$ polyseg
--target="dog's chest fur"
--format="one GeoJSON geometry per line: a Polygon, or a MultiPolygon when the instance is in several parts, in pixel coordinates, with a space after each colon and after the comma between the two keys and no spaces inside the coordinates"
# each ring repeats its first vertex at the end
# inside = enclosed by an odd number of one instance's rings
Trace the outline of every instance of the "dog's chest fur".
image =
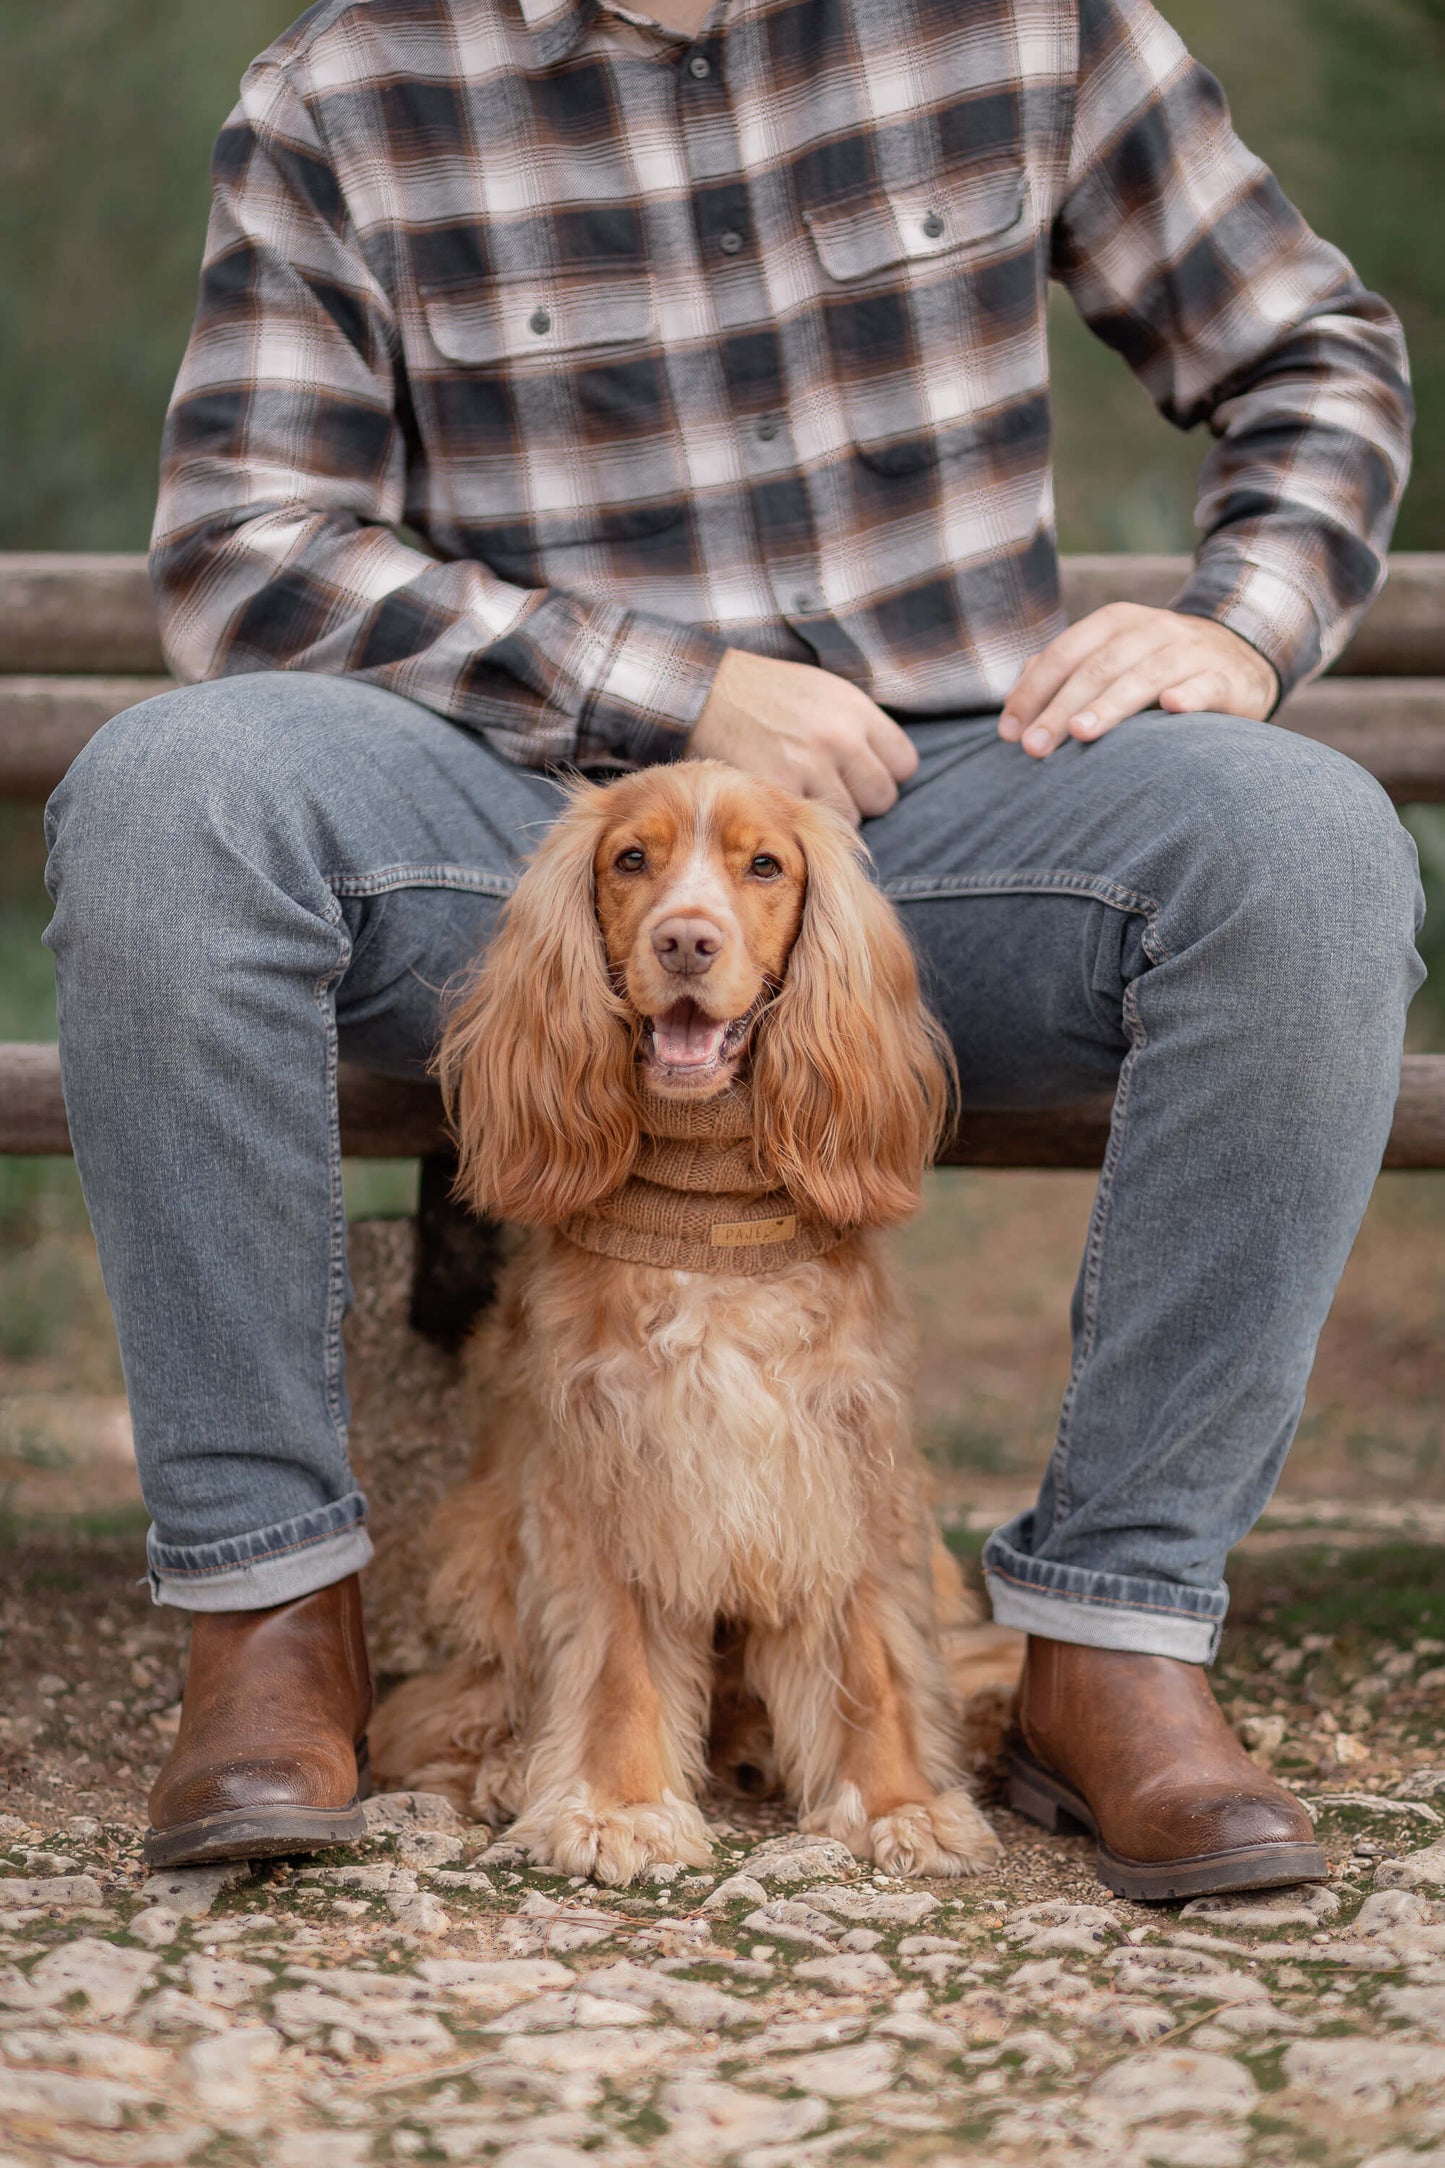
{"type": "Polygon", "coordinates": [[[519,1488],[523,1530],[546,1525],[548,1491],[562,1484],[573,1513],[582,1507],[608,1568],[678,1616],[776,1622],[844,1595],[863,1569],[871,1506],[890,1478],[905,1430],[911,1337],[875,1237],[856,1237],[828,1257],[749,1279],[584,1260],[569,1244],[542,1236],[529,1243],[501,1306],[490,1363],[496,1386],[496,1444],[519,1488]]]}

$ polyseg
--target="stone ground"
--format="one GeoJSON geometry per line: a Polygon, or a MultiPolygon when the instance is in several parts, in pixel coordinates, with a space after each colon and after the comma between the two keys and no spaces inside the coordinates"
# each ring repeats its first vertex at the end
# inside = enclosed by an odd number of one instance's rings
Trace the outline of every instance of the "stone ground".
{"type": "MultiPolygon", "coordinates": [[[[1233,1607],[1215,1683],[1251,1750],[1310,1802],[1333,1870],[1328,1886],[1219,1907],[1145,1907],[1113,1901],[1097,1882],[1086,1840],[1047,1838],[1002,1807],[995,1763],[978,1773],[1005,1854],[996,1875],[963,1885],[901,1885],[788,1833],[785,1818],[715,1802],[716,1867],[618,1895],[537,1874],[434,1800],[373,1801],[368,1843],[339,1860],[282,1862],[254,1875],[147,1878],[139,1857],[145,1792],[178,1718],[185,1621],[148,1603],[133,1459],[93,1260],[74,1231],[36,1239],[5,1299],[51,1278],[88,1299],[0,1373],[0,2168],[43,2162],[102,2168],[309,2168],[460,2160],[518,2168],[772,2168],[878,2160],[931,2168],[1018,2162],[1032,2168],[1445,2168],[1445,1577],[1444,1176],[1383,1181],[1326,1334],[1302,1435],[1272,1514],[1232,1561],[1233,1607]]],[[[910,1288],[926,1327],[918,1393],[945,1522],[964,1557],[1033,1490],[1067,1365],[1066,1298],[1089,1201],[1087,1177],[944,1177],[904,1246],[910,1288]]],[[[358,1464],[372,1492],[383,1555],[370,1576],[375,1648],[391,1673],[428,1660],[416,1602],[425,1503],[465,1462],[467,1424],[457,1371],[405,1330],[408,1230],[384,1221],[354,1230],[350,1358],[358,1464]]]]}
{"type": "Polygon", "coordinates": [[[1241,1556],[1218,1690],[1249,1745],[1310,1802],[1333,1869],[1329,1885],[1240,1901],[1151,1908],[1112,1900],[1096,1881],[1087,1840],[1049,1838],[1002,1809],[991,1767],[980,1778],[1006,1853],[998,1873],[969,1884],[903,1884],[857,1865],[835,1845],[790,1834],[780,1813],[715,1804],[716,1868],[610,1893],[535,1872],[435,1799],[397,1794],[371,1802],[367,1843],[328,1860],[147,1878],[139,1856],[143,1793],[176,1722],[184,1625],[135,1586],[135,1543],[113,1537],[10,1557],[0,1627],[0,2168],[20,2162],[294,2168],[465,2160],[525,2168],[887,2161],[939,2168],[986,2162],[1110,2168],[1406,2168],[1445,2163],[1445,1772],[1436,1740],[1445,1666],[1445,1552],[1339,1526],[1266,1529],[1241,1556]]]}

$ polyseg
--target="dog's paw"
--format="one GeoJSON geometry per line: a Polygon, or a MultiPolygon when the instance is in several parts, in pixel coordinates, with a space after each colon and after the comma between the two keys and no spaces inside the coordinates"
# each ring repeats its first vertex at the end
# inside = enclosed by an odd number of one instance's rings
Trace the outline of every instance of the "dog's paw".
{"type": "Polygon", "coordinates": [[[870,1818],[856,1786],[844,1785],[829,1806],[808,1817],[801,1827],[831,1836],[846,1844],[858,1857],[902,1878],[953,1877],[982,1872],[997,1864],[1003,1848],[966,1789],[955,1788],[920,1803],[901,1806],[888,1814],[870,1818]]]}
{"type": "Polygon", "coordinates": [[[956,1788],[919,1804],[903,1806],[869,1823],[867,1856],[880,1868],[898,1877],[953,1877],[983,1872],[997,1864],[1003,1852],[999,1840],[967,1792],[956,1788]]]}
{"type": "Polygon", "coordinates": [[[588,1786],[573,1793],[534,1805],[511,1829],[508,1840],[521,1846],[535,1865],[561,1874],[584,1875],[613,1888],[633,1882],[650,1864],[678,1863],[702,1869],[711,1862],[712,1846],[703,1817],[696,1806],[667,1793],[660,1801],[611,1806],[600,1803],[588,1786]]]}

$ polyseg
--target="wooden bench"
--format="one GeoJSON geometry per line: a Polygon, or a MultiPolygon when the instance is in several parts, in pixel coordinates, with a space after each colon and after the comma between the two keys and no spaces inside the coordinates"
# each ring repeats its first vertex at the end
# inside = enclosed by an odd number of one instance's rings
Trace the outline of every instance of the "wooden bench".
{"type": "MultiPolygon", "coordinates": [[[[121,710],[168,687],[142,556],[0,555],[0,799],[42,801],[92,733],[121,710]]],[[[1445,552],[1396,557],[1389,584],[1333,673],[1297,694],[1282,710],[1280,725],[1337,747],[1374,774],[1397,802],[1445,801],[1445,552]]],[[[438,1096],[431,1086],[382,1079],[342,1065],[340,1090],[343,1149],[351,1156],[423,1158],[425,1215],[432,1216],[445,1189],[445,1147],[438,1096]]],[[[1111,1101],[1105,1097],[1045,1112],[969,1113],[943,1156],[949,1164],[1044,1168],[1097,1166],[1104,1151],[1111,1101]]],[[[61,1155],[70,1151],[56,1050],[50,1045],[0,1044],[0,1153],[61,1155]]],[[[1064,560],[1065,600],[1073,618],[1115,598],[1164,604],[1182,583],[1187,560],[1172,557],[1092,556],[1064,560]]],[[[1404,1062],[1400,1101],[1385,1162],[1391,1168],[1445,1167],[1445,1056],[1413,1056],[1404,1062]]]]}

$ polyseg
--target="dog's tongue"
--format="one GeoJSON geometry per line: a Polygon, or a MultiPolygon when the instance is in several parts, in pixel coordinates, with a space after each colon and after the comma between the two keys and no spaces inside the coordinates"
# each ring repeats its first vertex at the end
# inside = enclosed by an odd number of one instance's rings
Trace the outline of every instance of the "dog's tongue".
{"type": "Polygon", "coordinates": [[[718,1021],[707,1016],[693,1001],[685,998],[651,1019],[656,1055],[661,1064],[676,1068],[708,1066],[718,1058],[727,1029],[726,1020],[718,1021]]]}

